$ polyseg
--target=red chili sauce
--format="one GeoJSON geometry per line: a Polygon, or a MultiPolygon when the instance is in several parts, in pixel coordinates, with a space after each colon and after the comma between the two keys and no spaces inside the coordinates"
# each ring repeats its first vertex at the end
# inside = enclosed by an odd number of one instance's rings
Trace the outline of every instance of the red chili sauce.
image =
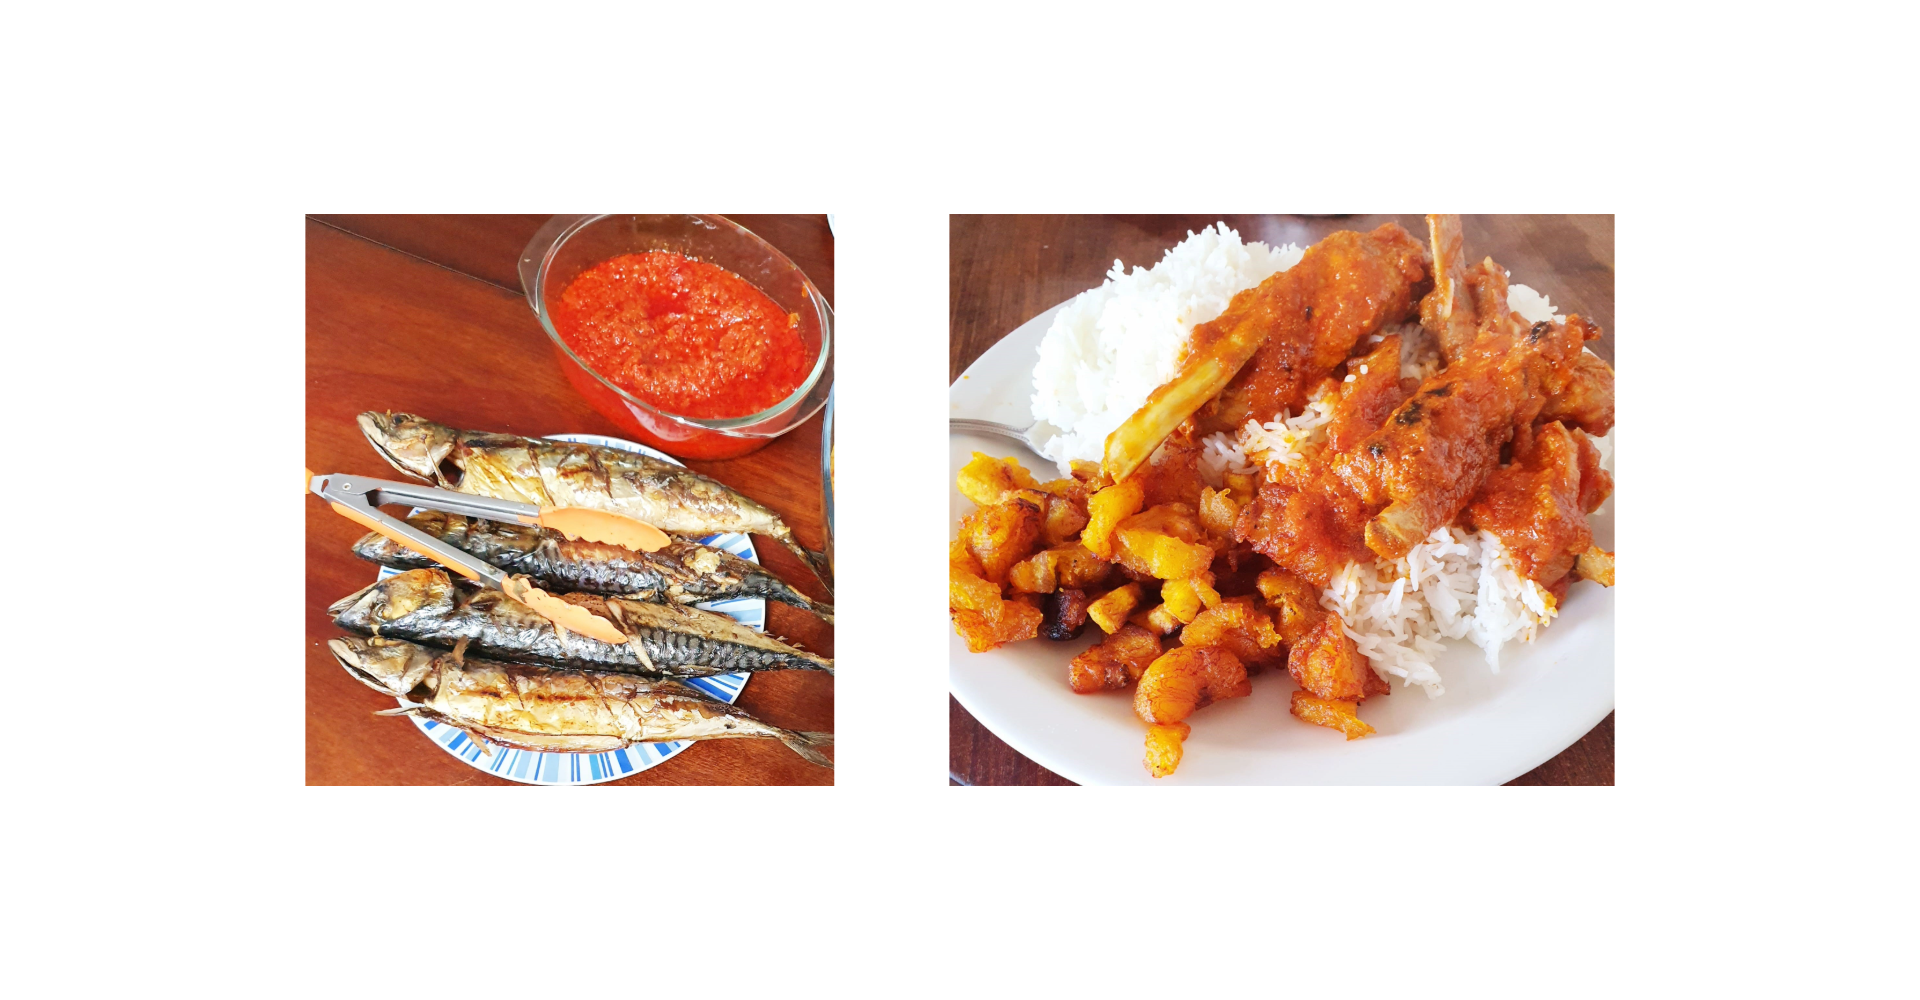
{"type": "Polygon", "coordinates": [[[576,275],[549,311],[555,330],[579,358],[607,380],[661,410],[683,416],[706,419],[743,417],[772,407],[792,394],[807,378],[816,354],[800,337],[797,315],[786,312],[758,288],[726,269],[671,252],[657,251],[616,256],[576,275]]]}

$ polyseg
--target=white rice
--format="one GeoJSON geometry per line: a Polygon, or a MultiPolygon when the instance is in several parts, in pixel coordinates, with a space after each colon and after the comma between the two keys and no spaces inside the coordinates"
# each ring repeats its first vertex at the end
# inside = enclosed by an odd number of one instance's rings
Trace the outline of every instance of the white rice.
{"type": "MultiPolygon", "coordinates": [[[[1193,326],[1218,317],[1234,294],[1298,263],[1304,251],[1291,244],[1275,249],[1259,242],[1245,244],[1223,223],[1190,234],[1155,266],[1126,273],[1117,259],[1103,286],[1081,294],[1058,313],[1040,345],[1032,405],[1043,453],[1069,475],[1069,460],[1099,461],[1106,437],[1143,404],[1152,391],[1173,377],[1193,326]]],[[[1514,638],[1529,642],[1557,613],[1552,595],[1518,573],[1504,545],[1490,533],[1443,526],[1400,560],[1347,564],[1322,594],[1322,606],[1339,613],[1349,636],[1383,678],[1421,687],[1433,698],[1445,691],[1433,661],[1450,643],[1464,638],[1482,648],[1490,669],[1498,673],[1500,648],[1514,638]]],[[[1310,458],[1324,445],[1334,397],[1319,396],[1298,415],[1280,414],[1266,423],[1250,420],[1235,432],[1205,437],[1199,465],[1204,478],[1218,488],[1224,473],[1250,474],[1267,465],[1294,465],[1310,458]]],[[[1437,348],[1417,321],[1375,334],[1373,344],[1390,334],[1402,334],[1401,376],[1425,379],[1441,369],[1437,348]]],[[[1547,298],[1524,284],[1511,284],[1508,303],[1530,323],[1562,319],[1547,298]]],[[[1612,435],[1595,441],[1611,471],[1612,435]]]]}
{"type": "Polygon", "coordinates": [[[1468,639],[1483,649],[1490,669],[1498,673],[1500,646],[1516,637],[1529,642],[1555,615],[1555,601],[1549,593],[1518,573],[1502,543],[1490,533],[1443,526],[1399,560],[1347,564],[1322,594],[1321,605],[1339,613],[1348,635],[1382,678],[1421,685],[1432,698],[1444,693],[1443,682],[1432,662],[1449,640],[1468,639]]]}
{"type": "Polygon", "coordinates": [[[1216,488],[1223,485],[1223,473],[1250,474],[1265,465],[1295,465],[1316,454],[1325,441],[1326,427],[1332,420],[1335,395],[1328,393],[1315,398],[1298,417],[1282,412],[1277,418],[1264,424],[1250,420],[1235,433],[1218,432],[1203,439],[1200,466],[1201,476],[1216,488]]]}
{"type": "Polygon", "coordinates": [[[1291,244],[1276,249],[1259,242],[1243,244],[1236,232],[1220,223],[1190,235],[1150,268],[1136,267],[1128,274],[1117,259],[1102,286],[1079,295],[1057,314],[1039,346],[1032,406],[1044,455],[1059,464],[1062,475],[1069,474],[1069,460],[1100,461],[1106,437],[1143,404],[1152,391],[1172,378],[1194,325],[1219,317],[1234,295],[1295,264],[1305,252],[1291,244]]]}

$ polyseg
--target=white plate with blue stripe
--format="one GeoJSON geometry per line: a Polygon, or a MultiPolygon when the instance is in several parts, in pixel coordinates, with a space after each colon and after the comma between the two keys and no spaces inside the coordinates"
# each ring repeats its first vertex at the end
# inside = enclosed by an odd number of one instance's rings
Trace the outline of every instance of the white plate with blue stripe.
{"type": "MultiPolygon", "coordinates": [[[[647,770],[685,751],[697,741],[642,743],[625,749],[596,753],[533,752],[492,745],[489,756],[461,729],[414,717],[413,722],[434,744],[473,767],[506,780],[531,784],[558,785],[584,785],[614,780],[647,770]]],[[[694,606],[724,614],[756,630],[765,631],[765,599],[747,598],[703,603],[694,606]]],[[[737,700],[751,674],[744,672],[686,679],[686,683],[728,704],[737,700]]],[[[678,465],[684,464],[669,455],[631,441],[593,434],[556,434],[549,439],[607,447],[645,454],[678,465]]],[[[716,547],[752,562],[759,562],[750,536],[727,532],[698,539],[703,544],[716,547]]],[[[382,580],[401,571],[388,567],[381,570],[377,578],[382,580]]]]}

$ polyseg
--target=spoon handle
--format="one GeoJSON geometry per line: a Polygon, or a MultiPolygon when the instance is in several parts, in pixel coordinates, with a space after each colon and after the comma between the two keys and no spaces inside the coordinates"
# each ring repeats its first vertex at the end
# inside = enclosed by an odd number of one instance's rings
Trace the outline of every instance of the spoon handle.
{"type": "Polygon", "coordinates": [[[1032,443],[1029,439],[1025,430],[996,422],[969,418],[950,418],[950,432],[963,432],[1002,437],[1012,440],[1033,449],[1032,443]]]}

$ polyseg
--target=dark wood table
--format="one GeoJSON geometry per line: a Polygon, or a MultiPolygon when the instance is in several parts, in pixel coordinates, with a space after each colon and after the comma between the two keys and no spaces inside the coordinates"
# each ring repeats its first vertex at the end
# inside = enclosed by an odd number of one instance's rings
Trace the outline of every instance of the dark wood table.
{"type": "MultiPolygon", "coordinates": [[[[355,414],[378,408],[413,412],[454,426],[539,436],[570,431],[626,436],[571,389],[518,283],[519,253],[548,216],[314,216],[307,217],[307,422],[305,466],[317,472],[354,472],[386,478],[405,478],[374,453],[355,426],[355,414]]],[[[309,495],[307,503],[306,771],[308,784],[512,784],[453,758],[428,740],[408,719],[373,716],[396,703],[351,679],[326,650],[324,641],[338,634],[325,610],[328,604],[372,581],[377,568],[352,556],[348,547],[365,532],[309,495]]],[[[728,461],[689,460],[686,465],[741,490],[775,510],[811,549],[824,545],[820,487],[820,414],[760,451],[728,461]]],[[[663,763],[609,784],[832,784],[832,771],[806,763],[774,739],[701,742],[663,763]]],[[[834,730],[833,678],[810,670],[755,674],[737,703],[763,721],[798,730],[834,730]]],[[[824,216],[742,216],[730,217],[786,253],[833,301],[834,243],[824,216]]],[[[807,613],[770,601],[766,629],[831,658],[833,629],[807,613]]],[[[815,598],[829,598],[798,560],[769,539],[755,538],[762,563],[815,598]]]]}
{"type": "MultiPolygon", "coordinates": [[[[1309,246],[1328,233],[1343,229],[1367,230],[1395,220],[1424,242],[1427,234],[1423,215],[1289,216],[1220,215],[1150,216],[952,216],[950,222],[950,383],[994,343],[1037,314],[1100,283],[1117,258],[1128,267],[1153,265],[1189,232],[1222,220],[1246,241],[1309,246]]],[[[1472,261],[1490,255],[1520,281],[1546,295],[1561,313],[1585,315],[1601,325],[1606,335],[1588,346],[1611,364],[1614,358],[1613,317],[1614,216],[1467,216],[1463,221],[1466,248],[1472,261]]],[[[1021,755],[992,734],[950,696],[950,782],[954,784],[1073,784],[1021,755]]],[[[1510,784],[1613,785],[1613,717],[1612,713],[1573,746],[1510,784]]]]}

